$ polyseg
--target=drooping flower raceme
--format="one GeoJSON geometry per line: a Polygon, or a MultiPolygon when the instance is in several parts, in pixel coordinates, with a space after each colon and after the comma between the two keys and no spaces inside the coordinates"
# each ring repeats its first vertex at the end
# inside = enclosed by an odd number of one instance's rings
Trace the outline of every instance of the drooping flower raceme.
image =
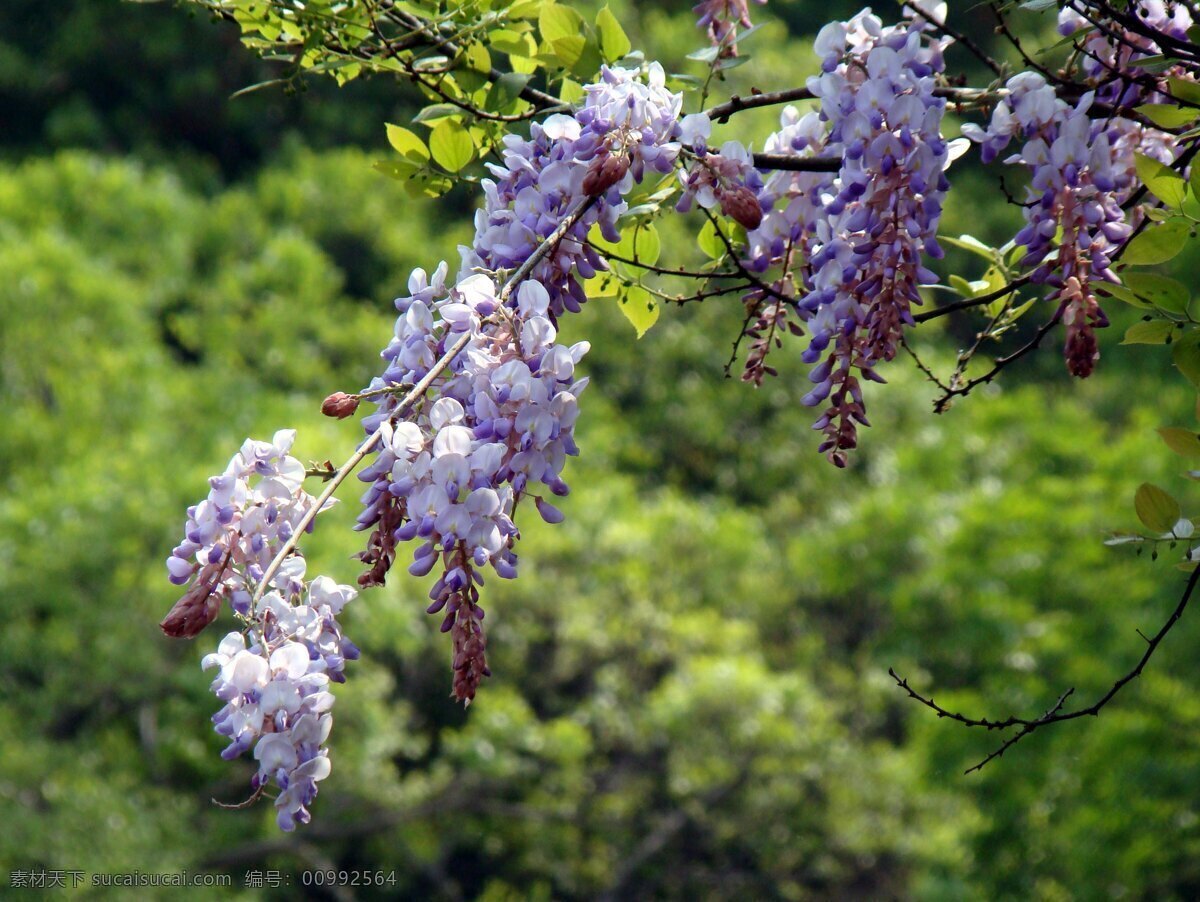
{"type": "Polygon", "coordinates": [[[1050,298],[1058,303],[1067,334],[1065,356],[1070,373],[1084,378],[1092,372],[1099,353],[1093,329],[1109,324],[1091,288],[1095,281],[1119,282],[1110,265],[1117,249],[1131,236],[1135,222],[1124,206],[1138,186],[1135,155],[1142,153],[1169,164],[1173,158],[1173,137],[1128,118],[1112,115],[1092,115],[1095,93],[1087,92],[1073,105],[1065,103],[1039,73],[1022,73],[1007,82],[1007,97],[996,106],[987,130],[968,123],[962,133],[980,144],[985,163],[994,159],[1014,140],[1021,143],[1003,162],[1022,165],[1030,172],[1024,227],[1015,237],[1015,243],[1027,249],[1021,265],[1033,267],[1032,281],[1052,287],[1050,298]]]}
{"type": "MultiPolygon", "coordinates": [[[[247,439],[221,475],[210,478],[208,498],[189,508],[184,538],[166,561],[171,583],[190,587],[161,624],[165,632],[176,637],[193,637],[218,615],[221,601],[228,600],[235,612],[247,616],[252,591],[281,547],[292,537],[297,525],[316,501],[303,488],[305,465],[289,454],[296,430],[280,430],[269,443],[247,439]]],[[[272,586],[289,594],[299,590],[298,558],[287,561],[272,578],[272,586]]]]}
{"type": "MultiPolygon", "coordinates": [[[[935,238],[947,182],[944,172],[950,160],[949,145],[940,132],[946,102],[936,95],[934,76],[944,68],[942,53],[949,39],[933,37],[928,20],[917,14],[902,24],[886,28],[866,10],[848,21],[828,24],[817,37],[816,48],[822,59],[822,74],[812,77],[807,85],[820,105],[819,113],[800,118],[793,110],[784,113],[783,128],[767,144],[789,153],[813,153],[843,160],[837,173],[809,173],[768,178],[763,187],[763,205],[774,208],[748,236],[748,267],[760,273],[780,264],[790,276],[775,284],[773,304],[779,308],[781,297],[797,296],[796,311],[811,336],[803,360],[816,365],[809,377],[815,385],[803,403],[826,408],[815,426],[826,435],[819,449],[840,467],[857,441],[857,424],[867,424],[860,378],[883,382],[874,367],[895,357],[902,327],[912,324],[911,305],[921,303],[918,287],[938,280],[922,263],[922,255],[942,255],[935,238]]],[[[752,351],[748,378],[761,379],[762,362],[752,351]]],[[[927,4],[922,8],[940,21],[946,4],[927,4]]],[[[766,301],[761,290],[751,302],[766,301]]]]}
{"type": "Polygon", "coordinates": [[[545,520],[558,523],[562,516],[544,495],[566,495],[568,488],[561,475],[566,457],[578,452],[573,437],[579,397],[588,381],[575,378],[575,367],[587,351],[586,342],[567,347],[555,343],[557,331],[549,315],[549,294],[539,281],[527,280],[515,291],[515,306],[501,309],[494,282],[483,274],[472,275],[447,288],[443,263],[430,283],[420,269],[409,279],[412,296],[400,299],[395,339],[383,353],[389,368],[372,383],[371,390],[411,384],[424,376],[437,358],[466,331],[471,341],[404,420],[392,422],[395,396],[383,394],[378,412],[363,421],[368,431],[382,430],[381,452],[359,478],[369,483],[358,528],[375,528],[362,559],[372,567],[359,581],[364,585],[382,583],[399,543],[418,541],[408,572],[422,577],[441,563],[441,574],[431,591],[429,613],[444,613],[443,630],[454,634],[455,697],[469,702],[487,670],[478,586],[483,584],[483,567],[506,579],[516,576],[514,507],[529,494],[545,520]]]}
{"type": "Polygon", "coordinates": [[[624,195],[649,173],[670,174],[679,151],[681,96],[667,91],[662,67],[654,63],[644,72],[606,67],[598,83],[585,87],[585,104],[572,116],[557,114],[531,126],[531,138],[506,137],[503,165],[492,165],[472,247],[462,249],[462,269],[454,285],[448,285],[444,263],[431,276],[417,269],[409,280],[410,296],[397,300],[398,317],[393,340],[383,352],[387,369],[368,387],[380,408],[363,422],[369,435],[382,432],[378,455],[359,477],[368,484],[358,528],[372,530],[362,559],[370,568],[359,580],[365,586],[383,583],[400,543],[416,542],[409,572],[421,577],[439,568],[428,611],[443,615],[442,629],[453,634],[454,697],[469,703],[487,670],[480,590],[486,568],[507,579],[517,574],[515,509],[528,494],[544,520],[558,523],[563,517],[546,496],[567,494],[562,472],[566,457],[579,453],[572,433],[586,379],[576,379],[575,368],[588,349],[586,341],[567,347],[556,343],[558,318],[587,301],[581,283],[606,266],[586,241],[593,224],[615,241],[617,219],[625,207],[624,195]],[[587,204],[586,210],[515,291],[503,297],[496,284],[500,274],[519,268],[561,224],[587,204]],[[464,334],[469,342],[409,411],[398,411],[397,392],[420,381],[464,334]]]}
{"type": "Polygon", "coordinates": [[[247,439],[223,473],[210,479],[209,497],[189,509],[185,537],[167,561],[171,582],[191,585],[162,623],[163,632],[176,637],[193,637],[217,617],[223,599],[246,626],[243,632],[228,633],[215,653],[204,657],[203,669],[220,668],[211,689],[225,705],[213,718],[215,731],[229,741],[221,755],[230,761],[253,749],[259,768],[252,782],[256,794],[274,785],[278,825],[286,831],[309,820],[308,807],[331,767],[323,744],[331,726],[329,682],[343,682],[345,660],[358,658],[358,649],[343,635],[336,618],[357,592],[322,575],[308,582],[304,557],[289,554],[264,586],[263,579],[273,559],[282,552],[317,500],[302,488],[306,468],[290,452],[296,432],[283,429],[269,443],[247,439]],[[262,598],[254,602],[256,588],[262,598]]]}
{"type": "Polygon", "coordinates": [[[275,801],[278,825],[287,832],[310,819],[308,808],[317,794],[317,783],[329,775],[331,767],[325,743],[332,725],[330,681],[344,682],[344,660],[358,658],[358,649],[342,635],[336,617],[357,592],[320,576],[306,586],[302,604],[291,604],[279,591],[263,595],[255,609],[249,647],[242,632],[230,632],[221,642],[217,651],[202,660],[203,669],[220,668],[211,689],[226,704],[213,718],[215,731],[231,741],[221,755],[229,761],[252,749],[259,766],[251,784],[257,793],[273,785],[278,791],[275,801]]]}

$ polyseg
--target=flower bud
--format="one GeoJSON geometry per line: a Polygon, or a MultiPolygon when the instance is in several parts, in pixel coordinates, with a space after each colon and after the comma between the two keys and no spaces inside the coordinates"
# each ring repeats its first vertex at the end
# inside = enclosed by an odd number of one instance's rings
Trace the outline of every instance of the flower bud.
{"type": "Polygon", "coordinates": [[[335,418],[342,419],[353,415],[357,410],[360,400],[355,396],[348,395],[343,392],[335,392],[326,398],[323,402],[321,410],[324,415],[335,418]]]}
{"type": "Polygon", "coordinates": [[[601,195],[622,179],[630,167],[629,158],[623,154],[619,155],[605,154],[594,159],[589,168],[582,185],[583,192],[589,196],[601,195]]]}
{"type": "Polygon", "coordinates": [[[723,192],[720,199],[721,207],[723,213],[749,230],[757,228],[761,223],[763,216],[762,209],[754,193],[744,186],[737,186],[723,192]]]}
{"type": "Polygon", "coordinates": [[[219,613],[221,596],[215,592],[223,569],[218,563],[204,568],[192,586],[174,605],[159,625],[166,635],[175,638],[192,638],[199,634],[205,627],[215,620],[219,613]]]}

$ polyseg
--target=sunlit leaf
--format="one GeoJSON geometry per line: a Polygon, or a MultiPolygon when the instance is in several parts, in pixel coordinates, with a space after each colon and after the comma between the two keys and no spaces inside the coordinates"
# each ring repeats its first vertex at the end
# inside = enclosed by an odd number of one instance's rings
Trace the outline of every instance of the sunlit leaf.
{"type": "Polygon", "coordinates": [[[1141,265],[1152,265],[1166,262],[1174,258],[1182,249],[1189,235],[1189,226],[1184,222],[1176,220],[1148,228],[1129,242],[1122,260],[1127,263],[1141,265]]]}
{"type": "Polygon", "coordinates": [[[1138,489],[1135,496],[1135,511],[1140,521],[1150,530],[1157,533],[1165,533],[1172,529],[1181,516],[1181,509],[1177,501],[1161,488],[1149,483],[1143,483],[1138,489]]]}
{"type": "Polygon", "coordinates": [[[434,129],[430,137],[430,147],[434,160],[449,172],[458,172],[469,163],[473,156],[474,146],[468,133],[460,124],[452,120],[446,120],[439,123],[434,129]]]}
{"type": "Polygon", "coordinates": [[[618,303],[622,312],[634,327],[639,339],[657,322],[659,315],[659,303],[650,293],[640,286],[635,285],[627,287],[620,297],[618,303]]]}

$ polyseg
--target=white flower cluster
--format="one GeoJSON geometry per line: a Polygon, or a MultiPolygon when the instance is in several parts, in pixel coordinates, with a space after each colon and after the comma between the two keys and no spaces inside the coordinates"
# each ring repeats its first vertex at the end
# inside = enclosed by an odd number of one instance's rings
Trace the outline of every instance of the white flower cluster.
{"type": "MultiPolygon", "coordinates": [[[[303,488],[305,465],[289,454],[297,433],[293,430],[281,430],[268,442],[247,439],[221,475],[209,478],[210,491],[206,499],[188,508],[184,539],[173,551],[167,562],[170,580],[176,585],[193,584],[185,599],[192,595],[192,614],[212,615],[198,625],[200,629],[215,617],[221,600],[227,597],[236,613],[248,615],[251,595],[250,587],[259,581],[276,553],[293,536],[296,526],[316,501],[303,488]]],[[[274,575],[271,585],[290,595],[301,589],[302,560],[290,559],[274,575]]],[[[181,635],[195,635],[197,619],[180,625],[181,635]]]]}

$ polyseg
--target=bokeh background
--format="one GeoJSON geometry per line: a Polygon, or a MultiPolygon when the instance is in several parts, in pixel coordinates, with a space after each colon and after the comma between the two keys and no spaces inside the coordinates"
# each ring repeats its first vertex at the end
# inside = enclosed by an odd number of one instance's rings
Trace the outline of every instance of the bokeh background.
{"type": "MultiPolygon", "coordinates": [[[[642,341],[608,300],[565,323],[568,339],[592,341],[580,442],[562,527],[526,522],[521,580],[488,588],[492,677],[467,712],[449,700],[448,644],[424,609],[425,585],[399,576],[352,604],[344,626],[365,652],[337,697],[331,778],[322,784],[311,827],[282,837],[268,805],[226,812],[211,802],[245,799],[252,762],[223,763],[201,657],[217,643],[220,624],[193,643],[165,640],[156,623],[176,597],[162,565],[192,504],[244,439],[295,426],[302,459],[344,458],[358,427],[321,418],[318,400],[371,378],[410,268],[456,259],[476,201],[468,190],[420,203],[369,167],[388,154],[383,122],[407,123],[420,100],[386,80],[229,95],[275,73],[239,45],[234,29],[170,4],[4,0],[0,13],[0,869],[230,873],[235,888],[211,896],[292,896],[304,868],[394,870],[395,886],[323,894],[450,899],[603,898],[1187,899],[1200,897],[1200,616],[1188,615],[1139,681],[1096,719],[1039,732],[977,775],[961,774],[998,742],[939,720],[903,697],[886,674],[891,665],[947,705],[995,715],[1044,711],[1068,685],[1088,700],[1132,664],[1182,587],[1176,569],[1102,546],[1105,529],[1132,526],[1131,493],[1146,478],[1178,490],[1183,464],[1155,439],[1155,426],[1194,422],[1193,400],[1159,348],[1118,346],[1125,313],[1105,336],[1098,375],[1072,383],[1053,348],[935,417],[932,386],[903,359],[870,394],[872,422],[850,471],[836,472],[816,454],[796,345],[774,358],[781,375],[757,391],[723,375],[741,309],[730,299],[669,311],[642,341]],[[272,868],[292,877],[292,889],[246,888],[245,872],[272,868]]],[[[800,84],[813,65],[808,39],[826,19],[855,11],[849,3],[772,2],[724,91],[800,84]]],[[[944,230],[1003,242],[1019,218],[993,177],[958,165],[944,230]]],[[[613,3],[633,40],[680,72],[701,40],[685,4],[613,3]]],[[[356,485],[306,548],[314,571],[354,581],[356,485]]],[[[978,322],[924,326],[915,341],[933,363],[946,368],[978,322]]],[[[664,220],[665,258],[695,261],[694,220],[664,220]]],[[[726,133],[761,142],[778,110],[749,115],[726,133]]],[[[962,23],[993,41],[987,16],[964,10],[962,23]]],[[[970,258],[951,253],[947,268],[977,278],[970,258]]]]}

